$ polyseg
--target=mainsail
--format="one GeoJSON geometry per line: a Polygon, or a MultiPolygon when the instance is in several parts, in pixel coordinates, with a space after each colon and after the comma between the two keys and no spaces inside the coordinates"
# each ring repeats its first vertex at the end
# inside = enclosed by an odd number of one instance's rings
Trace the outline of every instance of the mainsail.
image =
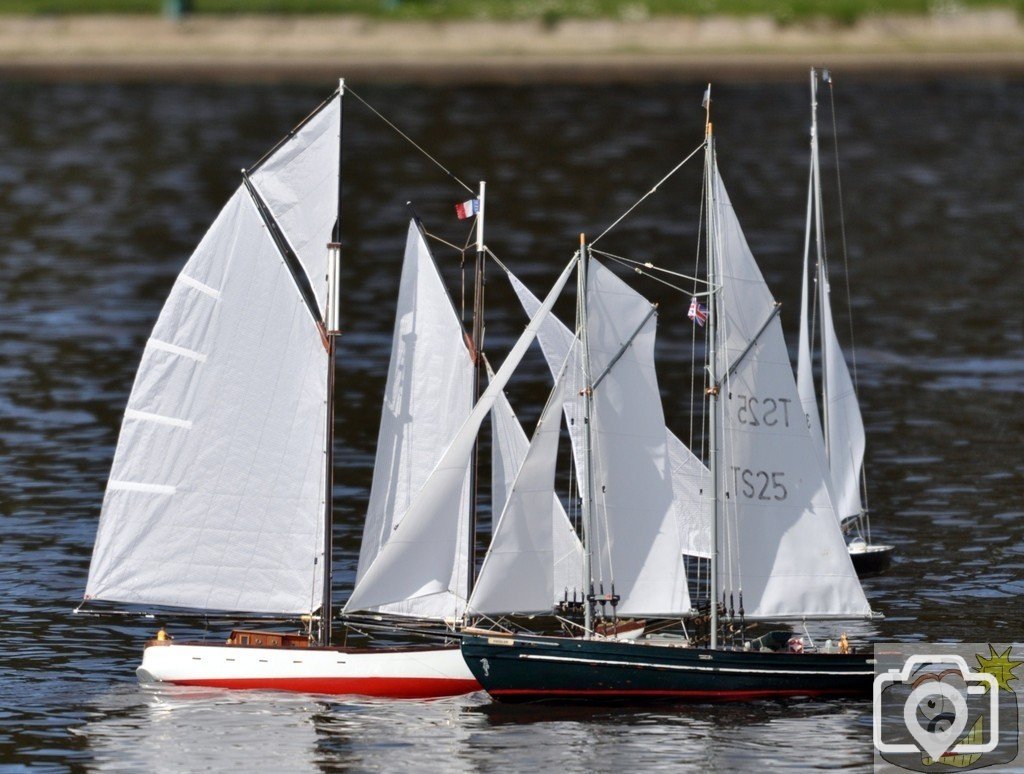
{"type": "MultiPolygon", "coordinates": [[[[408,230],[389,368],[380,423],[372,487],[365,521],[356,584],[361,580],[411,506],[414,499],[471,410],[473,365],[464,341],[463,329],[418,223],[411,221],[408,230]]],[[[436,619],[457,614],[467,593],[466,567],[470,497],[467,459],[455,509],[451,512],[433,514],[439,530],[448,530],[457,536],[457,545],[447,579],[436,591],[375,609],[381,612],[436,619]]]]}
{"type": "Polygon", "coordinates": [[[822,445],[822,453],[826,455],[832,479],[836,514],[840,521],[861,514],[860,482],[865,446],[865,433],[857,396],[835,331],[831,307],[830,285],[822,245],[822,225],[816,173],[817,156],[815,139],[811,160],[801,293],[801,307],[797,380],[800,398],[811,433],[822,445]],[[809,324],[809,280],[810,240],[812,217],[815,223],[818,250],[816,279],[821,323],[823,394],[825,425],[824,429],[819,415],[812,366],[809,324]]]}
{"type": "Polygon", "coordinates": [[[723,431],[719,497],[724,514],[718,534],[720,586],[726,595],[742,596],[747,618],[866,616],[871,614],[838,528],[833,505],[830,475],[804,419],[775,303],[752,256],[716,167],[713,173],[714,228],[718,269],[715,281],[722,288],[717,302],[719,342],[715,373],[721,384],[719,424],[723,431]]]}
{"type": "Polygon", "coordinates": [[[591,538],[592,575],[598,591],[619,594],[618,614],[674,616],[691,611],[682,552],[681,535],[672,506],[673,484],[667,446],[667,435],[654,362],[656,323],[655,307],[593,258],[587,268],[587,318],[593,410],[594,517],[591,538]]]}
{"type": "MultiPolygon", "coordinates": [[[[671,508],[679,530],[680,550],[685,554],[706,558],[711,557],[710,518],[710,498],[707,485],[709,472],[705,466],[676,435],[666,428],[672,490],[671,508]]],[[[572,332],[553,314],[546,318],[537,336],[553,378],[556,375],[574,339],[572,332]]],[[[577,400],[567,400],[564,407],[573,447],[573,452],[579,468],[582,448],[581,422],[576,420],[577,400]]],[[[539,306],[539,301],[525,285],[511,272],[507,272],[508,278],[527,315],[532,315],[539,306]]]]}
{"type": "Polygon", "coordinates": [[[323,302],[327,246],[336,217],[341,104],[336,94],[255,170],[229,200],[177,278],[145,348],[125,414],[107,486],[85,598],[198,609],[283,614],[310,613],[320,608],[322,589],[327,377],[328,356],[321,339],[322,317],[323,302]],[[268,218],[279,218],[276,241],[268,227],[268,218]]]}

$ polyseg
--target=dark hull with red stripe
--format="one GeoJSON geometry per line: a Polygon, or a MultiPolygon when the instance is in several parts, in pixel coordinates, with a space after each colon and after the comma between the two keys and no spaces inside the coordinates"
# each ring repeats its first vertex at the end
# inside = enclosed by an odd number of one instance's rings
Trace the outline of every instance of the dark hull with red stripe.
{"type": "Polygon", "coordinates": [[[833,697],[870,697],[875,664],[870,654],[836,654],[751,651],[680,647],[606,640],[586,640],[555,637],[472,637],[464,638],[461,650],[468,666],[484,689],[495,699],[504,702],[604,702],[627,703],[737,701],[800,696],[833,697]]]}

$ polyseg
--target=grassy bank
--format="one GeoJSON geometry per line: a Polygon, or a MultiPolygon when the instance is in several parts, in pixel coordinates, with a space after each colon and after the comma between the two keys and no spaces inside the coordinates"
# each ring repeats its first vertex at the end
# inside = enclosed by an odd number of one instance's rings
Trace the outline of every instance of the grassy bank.
{"type": "Polygon", "coordinates": [[[182,4],[196,14],[226,14],[249,13],[286,15],[305,14],[351,14],[380,19],[411,20],[539,20],[553,25],[564,19],[596,19],[605,18],[635,21],[656,17],[682,16],[701,17],[716,15],[735,16],[763,15],[784,23],[823,18],[841,24],[851,24],[865,16],[877,14],[921,15],[932,14],[954,14],[963,10],[1012,9],[1024,16],[1024,0],[0,0],[0,14],[56,15],[65,14],[107,14],[112,13],[157,14],[176,4],[182,4]]]}

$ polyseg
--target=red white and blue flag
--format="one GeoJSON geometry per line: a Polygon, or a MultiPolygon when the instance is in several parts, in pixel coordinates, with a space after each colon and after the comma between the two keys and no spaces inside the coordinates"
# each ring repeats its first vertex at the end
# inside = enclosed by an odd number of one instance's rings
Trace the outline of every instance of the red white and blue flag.
{"type": "Polygon", "coordinates": [[[455,205],[456,214],[460,220],[469,218],[479,213],[480,207],[479,199],[475,198],[455,205]]]}
{"type": "Polygon", "coordinates": [[[687,315],[687,317],[702,327],[705,325],[708,317],[708,311],[706,307],[698,302],[697,298],[693,297],[687,315]]]}

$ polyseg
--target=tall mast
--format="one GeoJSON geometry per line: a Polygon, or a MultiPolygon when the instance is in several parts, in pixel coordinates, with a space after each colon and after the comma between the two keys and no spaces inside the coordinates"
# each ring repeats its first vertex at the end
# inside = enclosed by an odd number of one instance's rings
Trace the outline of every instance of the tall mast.
{"type": "MultiPolygon", "coordinates": [[[[811,127],[811,145],[815,238],[817,265],[818,308],[825,311],[824,299],[828,289],[827,268],[824,261],[822,204],[817,117],[817,71],[812,67],[810,73],[812,122],[811,127]]],[[[823,320],[820,326],[821,356],[821,384],[825,461],[829,462],[829,416],[827,382],[827,368],[825,327],[823,320]]]]}
{"type": "Polygon", "coordinates": [[[340,299],[341,221],[342,189],[342,118],[341,101],[344,95],[344,79],[339,79],[339,154],[337,216],[332,242],[328,243],[328,283],[327,306],[324,335],[328,358],[327,377],[325,448],[324,530],[323,537],[323,584],[320,628],[318,641],[320,646],[327,647],[331,644],[332,622],[332,575],[333,519],[334,424],[335,414],[334,387],[335,357],[335,339],[340,333],[340,299]]]}
{"type": "Polygon", "coordinates": [[[580,255],[577,273],[578,284],[577,295],[578,320],[580,340],[584,411],[583,416],[583,457],[585,468],[582,497],[583,567],[584,597],[584,637],[591,637],[593,630],[593,605],[594,589],[592,575],[592,540],[595,530],[592,522],[594,497],[592,453],[592,394],[588,335],[587,284],[589,253],[584,234],[580,234],[580,255]]]}
{"type": "Polygon", "coordinates": [[[713,509],[711,523],[711,542],[712,556],[710,564],[709,590],[710,602],[710,648],[715,649],[718,643],[718,567],[719,555],[717,538],[720,512],[719,488],[718,433],[718,387],[716,330],[717,326],[716,314],[717,298],[716,276],[717,248],[716,236],[717,223],[714,192],[715,174],[714,144],[710,116],[710,84],[707,99],[706,140],[705,153],[707,232],[707,265],[709,290],[708,301],[709,379],[711,386],[708,391],[710,412],[709,431],[709,456],[710,484],[713,495],[713,509]]]}
{"type": "MultiPolygon", "coordinates": [[[[476,218],[476,255],[474,275],[473,311],[472,326],[473,386],[472,401],[474,405],[480,399],[483,374],[483,360],[482,351],[484,335],[485,249],[484,235],[486,183],[480,180],[478,197],[479,208],[476,218]]],[[[479,439],[473,449],[470,476],[470,515],[468,529],[467,562],[467,598],[472,592],[475,580],[475,551],[478,511],[479,439]]]]}

